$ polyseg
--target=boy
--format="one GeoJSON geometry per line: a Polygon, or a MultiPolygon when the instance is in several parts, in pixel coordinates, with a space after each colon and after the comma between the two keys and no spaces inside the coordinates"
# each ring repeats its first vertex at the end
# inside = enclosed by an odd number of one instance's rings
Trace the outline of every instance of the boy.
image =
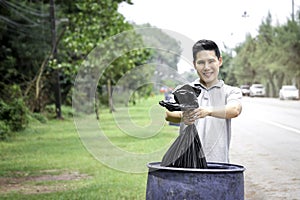
{"type": "Polygon", "coordinates": [[[200,40],[193,45],[193,65],[199,77],[200,78],[189,84],[195,87],[199,87],[201,90],[198,100],[199,108],[190,111],[178,112],[166,112],[166,120],[172,122],[177,123],[181,122],[180,133],[188,125],[195,123],[204,151],[207,162],[216,162],[229,163],[229,150],[231,134],[231,118],[237,117],[241,113],[242,107],[241,103],[242,95],[241,91],[239,88],[226,85],[223,81],[218,79],[219,69],[222,65],[222,58],[218,47],[215,42],[208,40],[200,40]]]}

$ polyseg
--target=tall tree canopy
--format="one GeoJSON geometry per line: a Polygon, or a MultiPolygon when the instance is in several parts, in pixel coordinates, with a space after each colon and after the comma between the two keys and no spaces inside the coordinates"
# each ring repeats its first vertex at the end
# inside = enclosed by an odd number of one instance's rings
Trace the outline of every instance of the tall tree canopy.
{"type": "Polygon", "coordinates": [[[235,48],[236,55],[232,60],[232,65],[234,69],[234,74],[238,84],[249,84],[259,82],[264,84],[267,88],[268,95],[276,97],[280,88],[283,84],[294,84],[300,87],[300,61],[299,57],[300,53],[300,23],[299,10],[298,14],[294,21],[289,19],[288,19],[286,24],[279,24],[273,25],[272,17],[270,13],[268,15],[262,22],[258,29],[258,35],[254,37],[250,35],[247,36],[245,42],[235,48]]]}

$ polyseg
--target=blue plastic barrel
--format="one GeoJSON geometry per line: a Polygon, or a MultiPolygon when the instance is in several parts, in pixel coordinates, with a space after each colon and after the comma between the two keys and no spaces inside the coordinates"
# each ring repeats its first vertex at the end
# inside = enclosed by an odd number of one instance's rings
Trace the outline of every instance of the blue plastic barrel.
{"type": "Polygon", "coordinates": [[[164,167],[160,166],[160,162],[154,162],[147,165],[149,169],[148,173],[146,197],[147,200],[224,200],[244,200],[244,177],[243,173],[245,169],[243,166],[233,164],[217,163],[208,163],[208,169],[200,169],[182,168],[164,167]]]}

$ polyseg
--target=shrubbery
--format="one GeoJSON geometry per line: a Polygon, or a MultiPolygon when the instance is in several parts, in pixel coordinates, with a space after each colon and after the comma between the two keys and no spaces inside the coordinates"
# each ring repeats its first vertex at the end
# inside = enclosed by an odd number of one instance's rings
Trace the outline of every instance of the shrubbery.
{"type": "Polygon", "coordinates": [[[0,140],[6,139],[7,138],[14,132],[22,130],[26,128],[28,124],[29,120],[29,112],[21,95],[20,89],[19,87],[14,85],[15,86],[10,86],[9,88],[5,88],[10,92],[5,93],[7,94],[11,94],[9,96],[0,100],[0,140]]]}

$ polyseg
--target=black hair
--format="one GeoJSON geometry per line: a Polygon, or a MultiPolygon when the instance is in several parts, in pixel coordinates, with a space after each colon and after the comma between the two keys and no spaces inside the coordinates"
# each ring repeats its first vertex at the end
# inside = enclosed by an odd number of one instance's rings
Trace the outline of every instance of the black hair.
{"type": "Polygon", "coordinates": [[[204,40],[200,40],[195,43],[192,49],[193,53],[193,58],[195,62],[197,54],[199,51],[206,50],[211,50],[215,51],[215,53],[218,58],[219,59],[221,55],[220,52],[220,51],[217,45],[214,41],[203,39],[204,40]]]}

